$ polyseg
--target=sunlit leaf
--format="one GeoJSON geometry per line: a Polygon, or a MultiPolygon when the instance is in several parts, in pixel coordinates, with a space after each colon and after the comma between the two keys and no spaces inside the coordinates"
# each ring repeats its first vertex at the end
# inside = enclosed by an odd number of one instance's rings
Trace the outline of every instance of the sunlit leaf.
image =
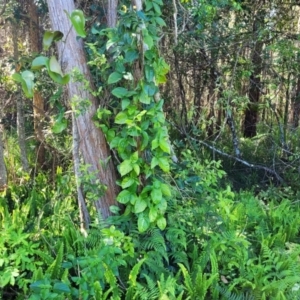
{"type": "Polygon", "coordinates": [[[85,26],[85,18],[83,12],[80,10],[74,10],[70,15],[65,11],[70,19],[73,26],[78,36],[84,38],[86,37],[85,26]]]}
{"type": "Polygon", "coordinates": [[[132,164],[130,160],[124,160],[119,166],[119,171],[121,175],[122,176],[123,176],[127,174],[133,170],[133,168],[132,164]]]}
{"type": "Polygon", "coordinates": [[[135,203],[134,207],[135,211],[135,213],[140,213],[144,211],[146,209],[147,205],[146,201],[142,199],[139,197],[135,203]]]}

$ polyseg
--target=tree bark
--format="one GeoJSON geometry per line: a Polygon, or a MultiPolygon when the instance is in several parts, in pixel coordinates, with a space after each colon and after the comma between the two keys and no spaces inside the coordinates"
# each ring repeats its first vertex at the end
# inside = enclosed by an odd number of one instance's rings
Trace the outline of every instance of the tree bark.
{"type": "MultiPolygon", "coordinates": [[[[6,189],[7,183],[7,171],[4,158],[4,152],[3,133],[3,126],[2,122],[3,118],[3,103],[1,103],[0,116],[0,192],[4,191],[6,189]]],[[[2,100],[3,102],[3,99],[2,100]]]]}
{"type": "MultiPolygon", "coordinates": [[[[97,110],[97,100],[84,88],[83,83],[70,81],[67,86],[68,94],[70,100],[75,97],[82,101],[89,100],[90,104],[80,115],[76,115],[75,119],[77,126],[80,139],[80,149],[85,163],[90,166],[90,171],[96,174],[101,183],[107,186],[105,194],[95,203],[98,213],[101,213],[104,219],[111,214],[109,208],[112,205],[117,205],[116,200],[117,189],[116,180],[116,173],[112,162],[109,158],[110,152],[103,133],[95,125],[92,120],[97,110]]],[[[64,41],[58,43],[58,52],[61,64],[64,72],[69,73],[76,67],[84,76],[91,83],[91,75],[88,69],[82,40],[76,38],[76,34],[64,10],[70,14],[75,8],[73,0],[47,0],[49,10],[49,14],[53,29],[61,31],[64,35],[64,41]]]]}
{"type": "Polygon", "coordinates": [[[255,45],[253,49],[252,56],[253,71],[250,77],[249,98],[250,103],[249,103],[245,113],[244,126],[244,137],[250,138],[256,136],[257,132],[257,128],[256,128],[258,120],[258,108],[260,96],[261,82],[260,76],[262,69],[262,59],[263,41],[259,37],[259,33],[264,21],[264,11],[259,12],[254,21],[253,26],[253,34],[255,41],[255,45]]]}
{"type": "Polygon", "coordinates": [[[116,26],[117,20],[117,10],[118,0],[110,0],[108,1],[107,10],[107,26],[112,28],[116,26]]]}
{"type": "MultiPolygon", "coordinates": [[[[37,162],[39,167],[45,167],[45,153],[46,151],[44,142],[45,138],[43,132],[43,125],[44,107],[44,99],[39,91],[35,90],[33,97],[33,106],[34,128],[35,136],[38,143],[36,148],[37,156],[37,162]]],[[[36,5],[33,0],[29,0],[28,5],[28,13],[30,18],[29,23],[30,21],[29,32],[29,40],[30,48],[32,53],[37,54],[41,51],[41,47],[39,29],[39,18],[36,5]]]]}
{"type": "MultiPolygon", "coordinates": [[[[16,94],[17,112],[17,127],[18,141],[20,149],[20,157],[23,170],[24,171],[28,173],[29,171],[29,166],[26,149],[25,134],[25,126],[23,108],[23,102],[20,89],[18,86],[16,94]]],[[[17,26],[15,23],[11,22],[11,27],[13,39],[13,49],[15,63],[19,60],[18,43],[18,33],[17,26]]]]}

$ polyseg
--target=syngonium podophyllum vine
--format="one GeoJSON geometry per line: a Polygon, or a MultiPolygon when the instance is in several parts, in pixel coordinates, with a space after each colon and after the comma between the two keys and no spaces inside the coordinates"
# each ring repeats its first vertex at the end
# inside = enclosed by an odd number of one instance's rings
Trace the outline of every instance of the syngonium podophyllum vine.
{"type": "Polygon", "coordinates": [[[145,1],[145,11],[137,11],[133,8],[123,7],[117,28],[105,30],[97,34],[107,35],[108,39],[106,46],[109,55],[114,57],[109,62],[111,73],[107,75],[107,70],[103,69],[102,75],[107,77],[107,85],[112,85],[112,94],[115,100],[112,104],[113,112],[106,109],[99,109],[97,115],[100,125],[106,136],[111,148],[115,150],[120,160],[118,170],[121,176],[119,183],[122,189],[117,198],[118,201],[126,206],[125,214],[133,213],[137,215],[138,221],[138,228],[141,233],[146,230],[152,225],[156,225],[163,230],[167,224],[164,216],[167,206],[167,200],[171,195],[169,186],[163,182],[161,175],[169,172],[170,164],[170,148],[164,114],[162,109],[163,101],[159,96],[158,85],[165,82],[169,67],[160,55],[157,46],[160,28],[166,24],[161,17],[162,0],[145,1]],[[115,114],[113,127],[104,120],[109,120],[115,114]]]}

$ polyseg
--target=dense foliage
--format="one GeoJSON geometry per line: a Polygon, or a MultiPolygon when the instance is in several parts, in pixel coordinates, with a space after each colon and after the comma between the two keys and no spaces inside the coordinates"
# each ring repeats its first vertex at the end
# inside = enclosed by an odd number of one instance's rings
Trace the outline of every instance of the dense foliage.
{"type": "MultiPolygon", "coordinates": [[[[26,100],[15,112],[13,102],[2,103],[0,141],[5,141],[4,158],[8,173],[7,185],[0,182],[0,299],[114,299],[206,300],[231,299],[262,299],[287,300],[300,298],[300,243],[299,162],[298,97],[300,92],[299,67],[298,30],[293,29],[299,4],[276,1],[255,1],[259,8],[253,8],[251,1],[146,1],[120,1],[117,26],[110,28],[104,25],[105,9],[95,1],[78,1],[78,9],[66,14],[79,37],[83,39],[89,66],[94,83],[77,69],[66,74],[53,45],[68,38],[54,28],[44,32],[41,50],[35,53],[15,43],[12,57],[4,57],[2,61],[5,67],[1,72],[1,89],[18,103],[25,97],[37,99],[37,93],[46,100],[42,120],[35,105],[26,100]],[[99,99],[99,107],[91,121],[104,133],[112,156],[100,164],[105,169],[111,160],[119,174],[115,184],[120,190],[116,199],[120,206],[110,206],[111,215],[104,220],[94,204],[107,190],[75,150],[77,137],[74,125],[77,116],[86,112],[90,106],[89,99],[74,98],[67,104],[65,88],[72,81],[99,99]],[[35,137],[25,140],[25,153],[21,146],[19,113],[27,111],[24,124],[25,134],[35,137]],[[86,206],[89,224],[82,225],[83,202],[86,206]],[[84,202],[76,201],[82,191],[84,202]],[[24,152],[28,163],[28,169],[24,167],[24,152]],[[77,157],[80,162],[80,171],[76,169],[77,157]],[[42,130],[36,126],[38,120],[42,125],[42,130]],[[45,156],[39,156],[44,146],[45,156]]],[[[9,7],[2,12],[16,34],[15,20],[21,21],[24,12],[30,15],[33,7],[46,17],[47,9],[44,1],[33,1],[23,7],[15,1],[1,1],[9,7]]]]}

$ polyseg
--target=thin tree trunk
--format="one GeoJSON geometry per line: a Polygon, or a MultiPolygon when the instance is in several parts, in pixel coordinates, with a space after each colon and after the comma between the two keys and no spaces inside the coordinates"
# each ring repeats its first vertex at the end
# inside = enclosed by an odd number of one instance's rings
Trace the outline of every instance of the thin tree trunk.
{"type": "Polygon", "coordinates": [[[249,100],[250,102],[247,108],[245,113],[244,126],[244,137],[250,138],[256,136],[257,132],[257,128],[256,128],[258,120],[258,106],[260,97],[261,81],[260,77],[262,69],[262,57],[263,41],[259,39],[259,33],[261,28],[263,24],[263,19],[264,15],[263,12],[259,12],[259,14],[254,21],[253,28],[253,37],[255,40],[255,45],[253,49],[252,56],[253,71],[250,77],[249,100]]]}
{"type": "Polygon", "coordinates": [[[89,227],[90,221],[90,217],[84,198],[81,184],[80,180],[81,176],[80,167],[80,152],[79,148],[80,139],[76,122],[75,113],[72,113],[72,124],[73,146],[73,155],[74,169],[76,182],[79,212],[81,227],[81,232],[85,234],[86,234],[86,231],[89,227]]]}
{"type": "MultiPolygon", "coordinates": [[[[45,138],[43,132],[43,128],[42,123],[43,125],[44,107],[44,99],[39,91],[35,90],[33,97],[33,107],[34,127],[35,137],[38,142],[36,150],[37,152],[37,162],[39,167],[45,167],[45,146],[44,142],[45,138]]],[[[40,50],[39,24],[39,18],[36,5],[33,0],[29,0],[28,5],[28,11],[30,19],[29,33],[30,47],[31,51],[35,54],[39,53],[41,49],[40,50]]]]}
{"type": "MultiPolygon", "coordinates": [[[[0,192],[4,191],[6,189],[7,183],[7,171],[4,158],[4,152],[3,133],[3,128],[4,126],[2,125],[3,115],[3,108],[1,107],[0,112],[0,192]]],[[[4,104],[2,103],[1,103],[1,106],[4,104]]],[[[3,99],[2,100],[3,102],[3,99]]]]}
{"type": "MultiPolygon", "coordinates": [[[[80,139],[80,149],[85,163],[90,166],[90,172],[95,173],[100,182],[107,187],[105,194],[95,203],[98,213],[101,213],[104,219],[111,214],[109,208],[112,205],[116,205],[116,196],[117,192],[116,177],[115,169],[112,162],[109,158],[110,152],[103,133],[95,125],[92,120],[93,116],[96,114],[97,106],[97,102],[90,92],[85,89],[83,83],[70,81],[67,86],[70,101],[76,98],[83,101],[89,100],[90,104],[81,114],[76,116],[76,122],[80,139]]],[[[65,12],[66,11],[70,14],[75,8],[73,0],[47,0],[49,10],[49,14],[53,29],[61,31],[64,35],[65,40],[58,43],[58,53],[64,72],[69,73],[76,68],[83,74],[85,79],[91,82],[91,75],[88,69],[82,40],[76,38],[76,34],[65,12]]]]}
{"type": "MultiPolygon", "coordinates": [[[[29,165],[27,157],[26,149],[26,145],[25,138],[26,140],[25,131],[25,126],[23,108],[23,102],[19,86],[16,94],[17,114],[17,127],[18,141],[20,149],[20,155],[23,172],[24,171],[28,173],[29,171],[29,165]]],[[[18,47],[18,36],[17,25],[12,22],[11,23],[12,32],[13,40],[13,46],[14,58],[16,62],[17,62],[19,58],[18,47]]]]}

